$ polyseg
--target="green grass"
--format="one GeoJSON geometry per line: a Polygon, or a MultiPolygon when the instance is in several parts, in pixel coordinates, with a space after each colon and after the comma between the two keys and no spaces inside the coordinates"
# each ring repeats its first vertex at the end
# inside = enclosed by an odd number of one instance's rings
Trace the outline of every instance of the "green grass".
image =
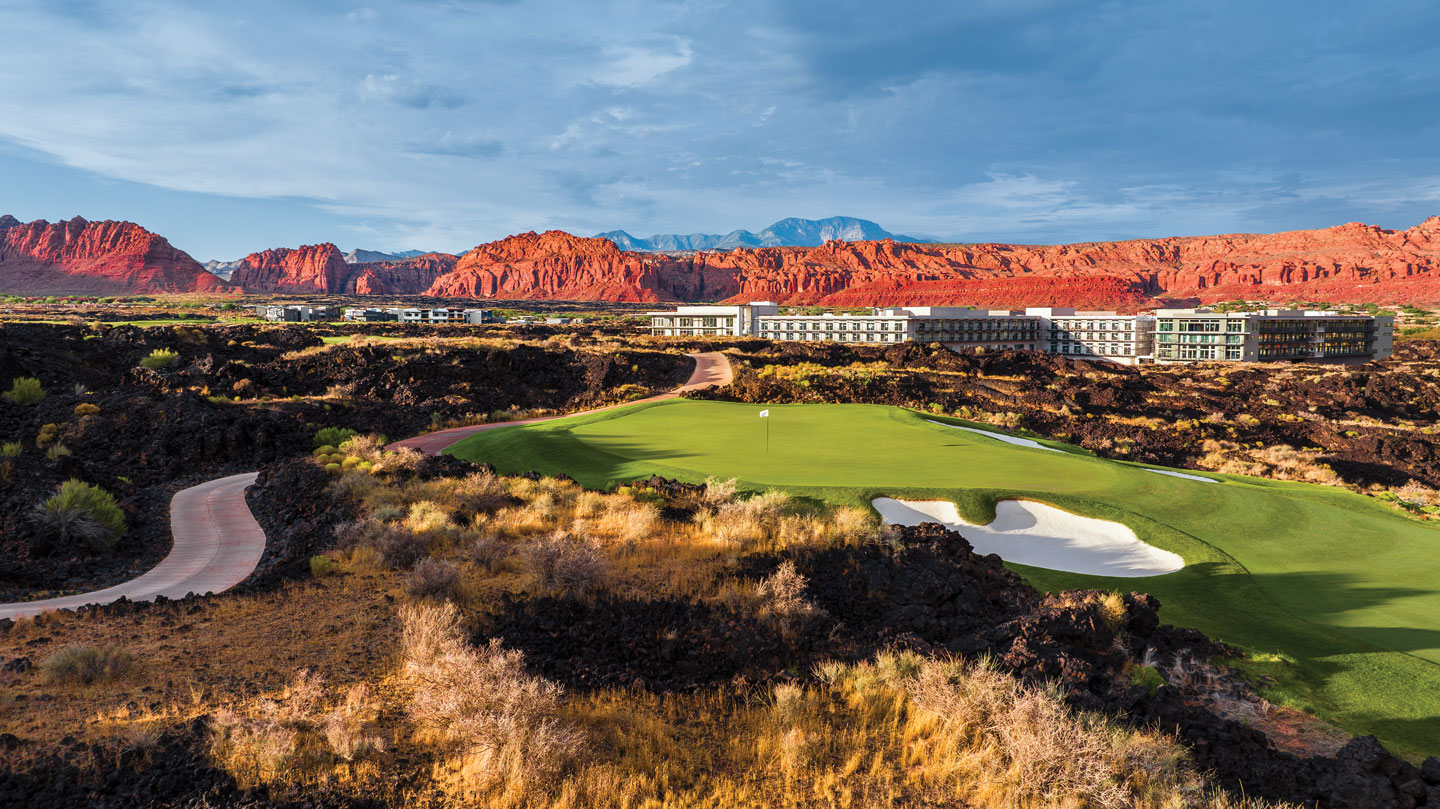
{"type": "Polygon", "coordinates": [[[862,405],[753,405],[675,400],[530,426],[476,433],[446,451],[474,461],[488,461],[504,472],[566,473],[588,486],[607,487],[655,473],[697,483],[708,476],[739,478],[743,489],[783,488],[798,496],[839,504],[867,504],[874,495],[950,499],[971,522],[988,522],[999,499],[1025,496],[1081,514],[1123,522],[1149,543],[1183,555],[1188,566],[1174,574],[1136,579],[1106,578],[1013,566],[1039,588],[1054,590],[1077,587],[1148,591],[1161,599],[1163,620],[1192,627],[1256,653],[1255,672],[1274,678],[1276,699],[1307,708],[1355,733],[1373,733],[1405,754],[1440,753],[1440,542],[1440,530],[1409,520],[1368,498],[1337,488],[1226,475],[1207,475],[1223,482],[1208,484],[1158,475],[1057,443],[1059,453],[1019,447],[925,422],[935,417],[889,407],[862,405]],[[769,451],[759,410],[771,410],[769,451]]]}

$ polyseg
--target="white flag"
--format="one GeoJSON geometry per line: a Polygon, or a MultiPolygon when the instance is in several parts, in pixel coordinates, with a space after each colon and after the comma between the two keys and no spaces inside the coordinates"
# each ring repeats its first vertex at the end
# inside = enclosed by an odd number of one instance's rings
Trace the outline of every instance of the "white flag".
{"type": "Polygon", "coordinates": [[[764,418],[770,417],[769,416],[770,411],[767,408],[759,413],[759,417],[764,418]]]}

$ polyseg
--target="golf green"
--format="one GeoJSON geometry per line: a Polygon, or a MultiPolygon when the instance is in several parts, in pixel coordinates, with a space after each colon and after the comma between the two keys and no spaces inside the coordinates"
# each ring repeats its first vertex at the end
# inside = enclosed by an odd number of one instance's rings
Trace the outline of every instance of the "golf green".
{"type": "Polygon", "coordinates": [[[1061,453],[1014,445],[930,422],[964,423],[889,407],[865,405],[750,405],[720,402],[674,400],[472,435],[445,450],[462,458],[493,463],[502,472],[567,473],[587,486],[604,487],[657,474],[698,483],[708,477],[737,478],[746,490],[777,488],[827,502],[866,505],[875,496],[952,500],[970,522],[989,522],[997,501],[1018,496],[1128,525],[1146,542],[1184,556],[1186,568],[1163,576],[1115,579],[1012,566],[1040,588],[1142,589],[1161,598],[1163,620],[1196,628],[1275,661],[1258,667],[1278,680],[1274,696],[1304,706],[1356,733],[1373,733],[1404,753],[1440,754],[1440,530],[1415,522],[1365,497],[1332,487],[1211,474],[1216,484],[1156,474],[1136,465],[1100,459],[1066,445],[1046,443],[1061,453]]]}

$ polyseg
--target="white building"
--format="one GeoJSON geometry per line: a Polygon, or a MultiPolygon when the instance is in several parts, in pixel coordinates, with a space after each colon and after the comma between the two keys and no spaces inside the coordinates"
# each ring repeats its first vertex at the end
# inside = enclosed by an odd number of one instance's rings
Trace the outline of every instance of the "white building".
{"type": "Polygon", "coordinates": [[[672,312],[648,312],[650,334],[660,336],[751,336],[756,334],[755,324],[758,317],[778,315],[778,306],[770,302],[754,302],[740,305],[702,305],[680,306],[672,312]]]}
{"type": "Polygon", "coordinates": [[[1044,349],[1049,353],[1115,362],[1129,365],[1154,362],[1154,333],[1156,318],[1150,315],[1120,315],[1112,311],[1077,311],[1072,308],[1026,308],[1026,314],[1038,316],[1043,321],[1044,349]]]}
{"type": "Polygon", "coordinates": [[[755,336],[774,340],[851,342],[881,344],[914,340],[927,343],[938,343],[956,349],[983,347],[993,349],[1013,348],[1034,350],[1038,348],[1041,334],[1039,318],[1003,310],[981,310],[953,307],[896,307],[875,309],[869,314],[768,315],[757,317],[755,336]]]}
{"type": "Polygon", "coordinates": [[[487,323],[502,322],[489,310],[469,308],[465,309],[446,307],[427,309],[410,307],[381,309],[369,308],[355,308],[345,309],[343,320],[369,322],[397,321],[403,323],[442,324],[446,323],[479,325],[487,323]]]}
{"type": "Polygon", "coordinates": [[[1019,312],[948,307],[879,307],[866,314],[824,314],[780,315],[774,302],[757,302],[738,305],[682,306],[671,312],[649,312],[651,335],[701,337],[756,337],[780,341],[841,342],[881,345],[909,341],[941,344],[956,350],[977,348],[1038,350],[1058,355],[1128,364],[1203,361],[1265,361],[1294,360],[1360,362],[1383,359],[1391,355],[1393,340],[1392,317],[1283,310],[1227,313],[1190,309],[1132,315],[1054,307],[1032,308],[1019,312]]]}

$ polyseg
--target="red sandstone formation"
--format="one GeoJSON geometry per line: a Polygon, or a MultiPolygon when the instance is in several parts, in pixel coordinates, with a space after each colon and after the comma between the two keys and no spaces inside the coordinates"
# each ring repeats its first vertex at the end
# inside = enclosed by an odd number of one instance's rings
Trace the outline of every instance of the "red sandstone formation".
{"type": "MultiPolygon", "coordinates": [[[[1360,224],[1266,235],[1240,234],[1046,246],[996,244],[954,245],[832,241],[820,247],[755,248],[678,254],[624,252],[607,239],[578,237],[559,231],[522,234],[477,247],[460,258],[435,253],[413,259],[347,265],[333,244],[263,251],[245,258],[230,282],[249,291],[354,294],[427,294],[442,297],[602,300],[652,302],[767,299],[790,304],[967,304],[983,306],[1059,305],[1135,309],[1174,299],[1209,301],[1240,299],[1354,301],[1384,303],[1440,303],[1440,216],[1405,231],[1392,231],[1360,224]]],[[[225,284],[159,237],[127,223],[21,223],[0,217],[0,290],[40,292],[190,291],[226,288],[225,284]]]]}
{"type": "Polygon", "coordinates": [[[553,299],[637,301],[713,300],[728,297],[740,291],[729,270],[710,271],[703,263],[654,254],[622,252],[607,239],[577,237],[561,231],[549,231],[542,234],[526,233],[477,247],[460,258],[454,272],[438,279],[425,294],[446,297],[490,297],[516,299],[553,299]]]}
{"type": "Polygon", "coordinates": [[[427,293],[439,296],[514,298],[558,298],[631,301],[770,300],[785,303],[849,305],[914,303],[1007,306],[1061,304],[1094,307],[1136,308],[1167,299],[1227,300],[1236,298],[1378,302],[1440,302],[1440,216],[1406,231],[1393,231],[1358,224],[1269,235],[1230,235],[1042,246],[996,244],[950,245],[834,241],[817,248],[763,248],[675,255],[622,252],[607,240],[578,238],[559,231],[523,234],[476,248],[461,258],[454,273],[440,277],[427,293]]]}
{"type": "Polygon", "coordinates": [[[89,222],[79,217],[53,224],[42,220],[23,224],[9,215],[0,218],[0,292],[32,294],[96,294],[223,291],[229,288],[224,281],[210,273],[188,255],[169,244],[167,240],[131,222],[89,222]]]}
{"type": "Polygon", "coordinates": [[[335,244],[305,245],[297,249],[279,248],[252,254],[244,259],[231,275],[231,283],[251,292],[358,294],[416,294],[424,291],[440,276],[454,269],[456,257],[443,254],[428,254],[407,260],[347,264],[335,244]]]}

